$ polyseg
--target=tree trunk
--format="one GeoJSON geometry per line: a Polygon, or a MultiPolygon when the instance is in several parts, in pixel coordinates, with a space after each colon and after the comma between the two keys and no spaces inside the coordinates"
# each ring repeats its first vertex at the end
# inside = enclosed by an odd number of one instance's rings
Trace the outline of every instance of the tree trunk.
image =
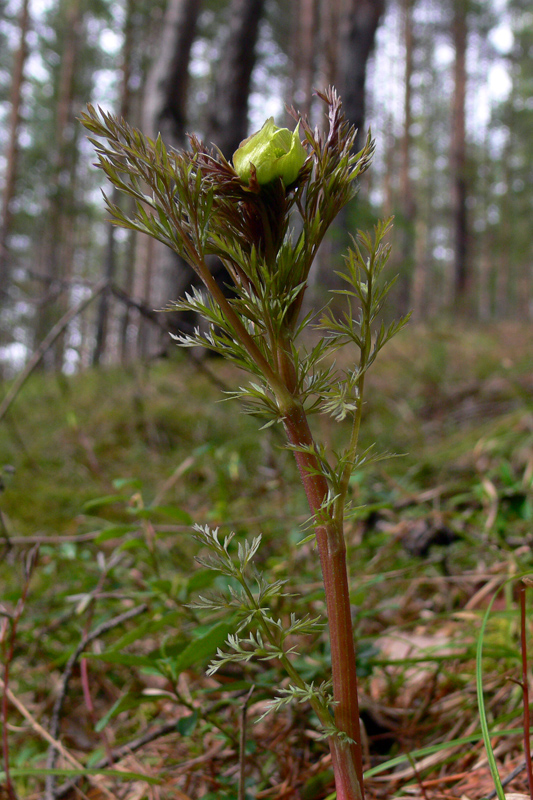
{"type": "Polygon", "coordinates": [[[20,120],[20,113],[25,64],[28,52],[27,43],[27,34],[30,22],[29,9],[29,0],[23,0],[19,18],[19,45],[14,60],[10,102],[11,106],[8,140],[6,152],[6,167],[0,223],[0,305],[8,288],[11,269],[8,250],[8,238],[10,233],[12,218],[11,204],[15,194],[17,173],[18,153],[18,139],[20,120]]]}
{"type": "Polygon", "coordinates": [[[339,75],[339,42],[341,34],[341,28],[343,0],[329,0],[321,3],[320,14],[321,44],[320,50],[321,54],[321,65],[322,79],[325,85],[336,85],[339,75]]]}
{"type": "Polygon", "coordinates": [[[411,128],[412,120],[411,97],[411,84],[413,69],[413,35],[412,12],[413,0],[403,0],[405,58],[404,79],[404,122],[401,146],[400,192],[404,206],[405,213],[408,219],[412,219],[414,210],[412,184],[410,177],[411,128]]]}
{"type": "MultiPolygon", "coordinates": [[[[211,112],[208,119],[208,127],[204,138],[206,142],[215,144],[229,161],[242,141],[248,134],[248,104],[251,86],[251,79],[256,60],[256,45],[258,37],[260,21],[264,10],[265,0],[232,0],[229,9],[229,26],[221,57],[218,64],[211,102],[211,112]]],[[[231,279],[219,258],[211,258],[210,270],[226,295],[230,291],[231,279]]],[[[191,285],[198,284],[198,278],[189,267],[188,276],[183,273],[182,278],[188,282],[180,287],[180,294],[191,285]]]]}
{"type": "MultiPolygon", "coordinates": [[[[180,149],[185,145],[187,100],[189,83],[189,65],[191,50],[196,32],[198,18],[202,5],[201,0],[169,0],[157,42],[153,62],[147,78],[144,97],[141,128],[154,139],[159,132],[167,145],[180,149]]],[[[136,297],[141,298],[148,306],[160,308],[180,296],[179,285],[180,262],[174,253],[160,243],[148,246],[139,235],[136,250],[134,292],[136,297]]],[[[139,319],[137,343],[139,355],[144,356],[161,351],[161,335],[143,319],[139,319]]]]}
{"type": "MultiPolygon", "coordinates": [[[[68,7],[66,14],[65,35],[58,80],[58,95],[56,119],[55,147],[52,157],[52,177],[49,192],[47,215],[48,222],[43,251],[42,270],[45,291],[39,304],[34,335],[36,343],[40,342],[61,316],[66,312],[69,300],[65,284],[71,276],[74,243],[71,219],[72,207],[72,198],[75,194],[76,164],[78,127],[74,128],[74,137],[70,137],[69,125],[72,119],[76,57],[79,47],[82,12],[80,0],[74,0],[68,7]]],[[[61,369],[63,365],[64,334],[62,334],[45,358],[45,366],[61,369]]]]}
{"type": "Polygon", "coordinates": [[[367,68],[368,61],[374,47],[376,32],[385,7],[385,0],[347,0],[341,24],[338,64],[338,86],[347,118],[358,130],[356,149],[360,150],[366,138],[366,132],[364,128],[366,104],[365,91],[367,68]]]}
{"type": "Polygon", "coordinates": [[[454,0],[454,15],[452,25],[452,35],[455,52],[451,160],[451,167],[453,187],[454,263],[454,294],[456,299],[464,297],[470,281],[467,262],[468,250],[467,202],[465,105],[466,91],[467,10],[466,0],[454,0]]]}
{"type": "MultiPolygon", "coordinates": [[[[124,26],[124,36],[122,52],[122,74],[119,115],[122,118],[127,120],[129,116],[131,95],[130,86],[132,46],[132,26],[133,0],[128,0],[126,7],[126,14],[124,26]]],[[[102,292],[98,308],[96,328],[95,346],[92,359],[93,365],[98,365],[105,353],[111,307],[111,294],[109,286],[102,292]]],[[[107,240],[106,257],[104,269],[104,275],[109,285],[115,277],[116,269],[116,257],[115,226],[109,221],[107,227],[107,240]]],[[[111,198],[111,202],[116,205],[121,204],[121,193],[114,186],[111,198]]]]}
{"type": "MultiPolygon", "coordinates": [[[[366,104],[365,100],[367,65],[374,46],[376,33],[385,5],[385,0],[345,0],[340,18],[338,38],[338,47],[336,84],[343,102],[343,109],[349,123],[355,126],[358,131],[355,142],[355,152],[360,151],[366,139],[365,122],[366,104]]],[[[328,239],[321,246],[319,257],[315,262],[311,277],[312,287],[311,302],[318,304],[323,302],[324,288],[331,289],[344,288],[344,282],[334,271],[342,267],[341,256],[348,241],[348,233],[355,233],[349,229],[350,204],[343,208],[337,217],[335,224],[337,235],[335,241],[328,239]]]]}
{"type": "MultiPolygon", "coordinates": [[[[248,103],[252,73],[255,63],[255,47],[265,0],[232,0],[229,9],[228,33],[216,69],[216,78],[211,101],[211,107],[204,139],[217,145],[228,159],[248,134],[248,103]]],[[[160,91],[159,100],[150,104],[152,116],[166,124],[167,142],[177,147],[184,146],[184,135],[187,81],[183,77],[185,60],[183,54],[172,61],[171,76],[164,82],[164,66],[162,57],[151,81],[152,86],[157,83],[173,96],[173,104],[169,105],[167,95],[160,91]]],[[[150,302],[160,307],[181,296],[195,283],[196,276],[187,264],[177,258],[173,252],[156,243],[153,253],[154,261],[153,269],[154,283],[150,302]]],[[[174,47],[190,47],[193,40],[191,33],[196,17],[191,18],[192,11],[198,13],[198,3],[184,2],[181,17],[174,13],[174,47]],[[180,36],[180,27],[185,25],[188,29],[185,44],[180,36]]],[[[213,258],[212,269],[220,285],[227,283],[228,278],[219,261],[213,258]]],[[[181,314],[173,319],[173,327],[178,327],[181,314]]],[[[155,95],[148,85],[148,94],[155,95]]],[[[166,51],[164,42],[161,49],[166,51]]]]}
{"type": "Polygon", "coordinates": [[[401,269],[399,287],[399,300],[401,313],[406,313],[411,305],[412,288],[414,268],[415,230],[415,205],[413,189],[410,172],[411,160],[412,90],[411,84],[413,69],[413,29],[412,12],[414,0],[403,0],[403,25],[405,54],[404,77],[404,119],[403,132],[401,140],[400,181],[401,224],[398,246],[400,265],[401,269]]]}
{"type": "Polygon", "coordinates": [[[289,95],[286,100],[288,105],[294,105],[305,115],[309,116],[311,109],[313,86],[315,78],[318,26],[318,15],[317,0],[298,0],[291,4],[290,58],[291,66],[291,75],[289,95]]]}
{"type": "Polygon", "coordinates": [[[186,123],[186,110],[189,81],[189,64],[192,45],[196,34],[197,21],[202,5],[201,0],[169,0],[164,19],[160,37],[157,42],[157,52],[147,80],[143,118],[143,127],[150,136],[155,137],[159,131],[165,142],[180,149],[185,143],[186,123]]]}
{"type": "Polygon", "coordinates": [[[255,65],[259,24],[263,11],[265,0],[232,0],[229,11],[230,17],[228,34],[217,69],[215,84],[205,140],[216,144],[228,160],[248,133],[248,101],[250,92],[252,71],[255,65]]]}

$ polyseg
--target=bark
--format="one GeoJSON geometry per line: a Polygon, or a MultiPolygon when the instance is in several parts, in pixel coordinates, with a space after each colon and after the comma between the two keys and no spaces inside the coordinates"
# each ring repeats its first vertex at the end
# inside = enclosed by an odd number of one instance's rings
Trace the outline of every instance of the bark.
{"type": "MultiPolygon", "coordinates": [[[[169,0],[160,31],[154,42],[154,59],[147,78],[144,95],[141,126],[146,133],[153,138],[160,132],[166,144],[181,150],[185,145],[186,116],[189,82],[189,65],[191,50],[197,27],[197,22],[202,4],[201,0],[169,0]]],[[[158,242],[148,243],[145,236],[138,236],[135,251],[136,255],[133,293],[152,307],[161,307],[180,296],[179,274],[189,268],[168,248],[158,242]]],[[[161,350],[161,337],[146,321],[138,319],[137,354],[142,357],[161,350]]]]}
{"type": "MultiPolygon", "coordinates": [[[[124,308],[120,322],[119,345],[120,362],[124,364],[128,362],[130,358],[136,355],[132,346],[133,331],[137,326],[135,324],[135,319],[140,320],[139,314],[137,316],[127,304],[124,308]]],[[[131,296],[134,290],[135,280],[136,249],[138,237],[134,231],[130,231],[128,237],[126,248],[123,278],[123,287],[126,295],[131,296]]]]}
{"type": "MultiPolygon", "coordinates": [[[[132,49],[132,26],[133,0],[127,0],[126,13],[124,28],[124,40],[122,52],[122,68],[119,116],[124,119],[128,119],[129,115],[131,98],[130,85],[132,49]]],[[[106,350],[111,304],[110,290],[106,289],[101,295],[98,309],[96,329],[95,345],[92,362],[95,366],[100,363],[106,350]]],[[[107,244],[104,274],[109,287],[116,276],[116,255],[115,226],[109,221],[107,227],[107,244]]],[[[111,198],[112,203],[116,205],[121,203],[120,191],[114,186],[111,198]]]]}
{"type": "Polygon", "coordinates": [[[466,202],[467,198],[466,151],[465,109],[466,91],[467,10],[467,4],[462,0],[454,0],[454,16],[452,24],[452,35],[455,52],[451,163],[453,190],[453,218],[455,247],[454,252],[454,293],[456,299],[464,297],[470,281],[467,262],[468,252],[468,230],[466,202]]]}
{"type": "Polygon", "coordinates": [[[404,78],[404,119],[403,134],[401,144],[400,192],[404,206],[405,213],[408,219],[412,219],[414,215],[412,182],[410,177],[412,106],[412,90],[411,85],[413,70],[413,31],[412,14],[413,0],[403,0],[405,61],[404,78]]]}
{"type": "Polygon", "coordinates": [[[305,116],[310,114],[313,89],[313,83],[315,78],[318,25],[318,13],[317,0],[298,0],[291,5],[291,64],[292,70],[290,86],[290,95],[287,99],[287,104],[296,106],[305,116]]]}
{"type": "MultiPolygon", "coordinates": [[[[385,0],[344,0],[339,22],[336,84],[343,102],[343,109],[349,123],[355,126],[358,131],[355,142],[355,152],[361,150],[366,139],[365,121],[366,103],[365,98],[367,66],[375,41],[376,32],[385,7],[385,0]]],[[[324,288],[333,289],[345,288],[342,280],[334,271],[342,267],[341,254],[349,242],[348,237],[348,221],[349,205],[341,211],[336,220],[335,227],[337,234],[335,241],[326,239],[321,246],[319,257],[315,262],[311,279],[313,291],[309,298],[314,302],[322,303],[324,288]]]]}
{"type": "Polygon", "coordinates": [[[217,69],[217,74],[212,101],[212,112],[209,117],[208,128],[205,138],[207,142],[213,141],[228,159],[248,134],[248,102],[251,85],[251,78],[256,58],[256,45],[261,17],[263,12],[265,0],[232,0],[230,7],[230,17],[228,34],[217,69]]]}
{"type": "Polygon", "coordinates": [[[341,23],[338,64],[338,77],[337,82],[347,119],[359,130],[355,146],[357,150],[361,149],[366,137],[365,122],[366,100],[365,96],[367,65],[375,43],[376,32],[385,7],[385,0],[347,0],[341,23]]]}
{"type": "Polygon", "coordinates": [[[29,0],[23,0],[19,18],[19,46],[14,59],[11,93],[11,107],[8,138],[6,153],[6,169],[0,221],[0,303],[9,286],[10,266],[8,248],[8,238],[10,233],[12,221],[12,212],[11,207],[16,188],[18,157],[18,140],[21,112],[22,89],[24,78],[24,69],[28,53],[27,40],[27,33],[30,25],[29,0]]]}
{"type": "Polygon", "coordinates": [[[321,69],[325,85],[333,85],[337,83],[339,72],[339,40],[341,28],[342,8],[343,3],[342,0],[329,0],[321,4],[321,31],[322,35],[321,50],[322,60],[321,69]]]}
{"type": "MultiPolygon", "coordinates": [[[[208,119],[204,139],[217,145],[226,157],[230,158],[248,132],[248,102],[251,84],[251,79],[256,57],[256,44],[261,16],[264,8],[264,0],[232,0],[229,9],[228,33],[216,69],[216,76],[210,105],[211,109],[208,119]]],[[[154,278],[158,285],[151,296],[158,306],[166,306],[169,302],[181,296],[199,281],[190,267],[182,261],[171,251],[156,243],[154,250],[154,270],[158,270],[154,278]]],[[[212,273],[220,286],[225,286],[229,281],[226,271],[217,259],[211,261],[212,273]]],[[[176,322],[181,319],[184,323],[199,322],[190,319],[188,315],[173,315],[171,326],[176,328],[176,322]]],[[[177,146],[183,146],[184,142],[177,139],[170,142],[177,146]]],[[[174,133],[178,133],[178,127],[174,125],[174,133]]],[[[184,109],[186,98],[182,98],[184,109]]],[[[182,90],[187,84],[180,84],[182,90]]]]}
{"type": "MultiPolygon", "coordinates": [[[[78,134],[78,128],[74,126],[74,139],[70,135],[69,127],[72,123],[72,112],[76,63],[82,19],[82,11],[80,1],[76,0],[67,7],[64,39],[58,82],[58,96],[56,120],[55,147],[52,158],[52,173],[47,212],[47,226],[41,270],[48,289],[40,300],[36,323],[35,338],[37,342],[44,338],[50,328],[68,309],[68,295],[64,288],[64,281],[70,279],[74,249],[74,233],[71,221],[72,205],[71,198],[75,196],[76,162],[77,149],[75,140],[78,134]]],[[[55,342],[54,349],[47,353],[44,360],[45,366],[61,369],[63,365],[64,333],[55,342]]]]}
{"type": "MultiPolygon", "coordinates": [[[[228,160],[248,134],[248,107],[252,75],[256,60],[256,47],[265,0],[232,0],[229,9],[229,26],[227,36],[217,68],[207,129],[204,139],[209,143],[214,143],[228,160]]],[[[210,261],[211,273],[226,295],[231,293],[231,280],[225,268],[219,259],[213,257],[210,261]]],[[[199,281],[197,277],[189,268],[188,273],[182,272],[182,283],[180,294],[199,281]]]]}
{"type": "MultiPolygon", "coordinates": [[[[101,293],[97,314],[95,344],[92,360],[93,367],[100,364],[106,348],[107,337],[110,306],[110,297],[108,287],[101,293]]],[[[107,241],[106,256],[104,268],[104,278],[109,282],[113,280],[115,271],[116,251],[115,244],[114,227],[108,222],[107,229],[107,241]]],[[[112,193],[112,202],[116,204],[119,200],[118,192],[115,188],[112,193]]]]}
{"type": "Polygon", "coordinates": [[[195,37],[198,17],[202,4],[201,0],[169,0],[164,19],[160,36],[157,41],[157,52],[147,80],[144,110],[144,128],[151,137],[160,132],[165,142],[177,148],[182,147],[185,141],[186,125],[186,110],[189,82],[189,64],[192,45],[195,37]]]}
{"type": "Polygon", "coordinates": [[[411,85],[413,70],[413,26],[412,13],[414,0],[403,0],[403,27],[405,54],[404,77],[404,122],[400,148],[400,182],[401,224],[398,245],[401,268],[401,275],[399,289],[399,301],[402,313],[406,313],[411,304],[413,287],[412,285],[414,268],[415,234],[415,217],[416,213],[413,187],[410,172],[412,139],[411,135],[412,115],[412,89],[411,85]]]}

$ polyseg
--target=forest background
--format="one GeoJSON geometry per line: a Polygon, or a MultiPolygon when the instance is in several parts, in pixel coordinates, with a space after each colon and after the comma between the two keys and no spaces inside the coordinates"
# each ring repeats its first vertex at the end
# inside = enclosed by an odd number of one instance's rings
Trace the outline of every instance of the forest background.
{"type": "MultiPolygon", "coordinates": [[[[76,118],[87,102],[97,103],[153,136],[160,130],[166,143],[182,148],[190,131],[217,145],[227,157],[271,113],[279,124],[288,124],[284,103],[293,104],[318,124],[324,123],[312,92],[333,83],[341,91],[348,119],[360,129],[360,142],[370,126],[378,147],[375,166],[364,178],[359,198],[336,229],[353,231],[380,216],[395,215],[394,268],[400,275],[395,302],[401,311],[413,309],[415,320],[459,312],[469,320],[530,319],[533,315],[533,274],[530,229],[532,194],[530,143],[533,122],[532,13],[526,0],[461,0],[297,1],[286,4],[272,0],[117,2],[78,0],[20,3],[3,0],[0,11],[0,172],[3,176],[0,239],[0,363],[7,376],[20,367],[56,323],[90,298],[101,278],[108,283],[82,313],[74,318],[44,356],[44,364],[70,373],[96,362],[122,362],[166,348],[169,339],[154,326],[154,310],[179,297],[192,279],[188,271],[152,241],[110,227],[100,193],[104,176],[93,168],[93,152],[76,118]]],[[[317,301],[331,282],[338,246],[332,238],[313,277],[317,301]]],[[[167,328],[179,322],[167,317],[167,328]]]]}
{"type": "MultiPolygon", "coordinates": [[[[481,617],[493,592],[506,585],[488,628],[484,683],[491,729],[499,728],[498,762],[503,774],[518,769],[513,788],[524,789],[521,743],[521,691],[515,683],[520,653],[516,601],[508,577],[531,570],[533,502],[531,323],[533,312],[532,204],[533,18],[529,0],[123,0],[0,0],[0,376],[3,380],[0,449],[0,632],[2,679],[20,705],[2,704],[2,790],[8,762],[18,797],[73,797],[69,761],[49,747],[48,734],[93,771],[118,764],[161,784],[151,797],[234,798],[240,774],[251,798],[324,798],[334,791],[327,754],[301,706],[248,729],[245,758],[235,738],[253,684],[256,718],[282,678],[275,666],[247,665],[230,685],[205,678],[205,665],[217,646],[208,626],[185,605],[212,580],[193,565],[197,548],[188,536],[193,522],[264,535],[263,567],[290,581],[303,614],[324,612],[315,555],[299,546],[307,511],[291,458],[269,428],[258,443],[257,421],[216,402],[239,378],[222,360],[200,361],[177,350],[168,332],[187,331],[193,320],[159,311],[187,290],[193,277],[174,255],[149,239],[109,225],[100,189],[120,203],[94,165],[94,150],[77,118],[90,101],[177,147],[187,146],[186,132],[196,133],[228,155],[271,114],[279,125],[291,124],[284,104],[293,104],[320,127],[326,120],[312,90],[337,85],[350,122],[377,139],[374,166],[362,176],[360,193],[321,248],[309,295],[322,307],[349,234],[393,213],[395,219],[389,272],[400,276],[392,291],[391,318],[413,309],[413,319],[369,378],[361,444],[408,455],[355,474],[351,489],[359,512],[348,532],[354,571],[364,564],[351,596],[361,645],[362,703],[368,738],[369,798],[391,795],[403,781],[412,797],[427,779],[427,796],[479,798],[493,789],[480,735],[475,680],[475,655],[481,617]]],[[[322,680],[330,660],[323,638],[300,658],[310,680],[322,680]]],[[[98,774],[99,785],[129,799],[146,796],[146,782],[98,774]]]]}

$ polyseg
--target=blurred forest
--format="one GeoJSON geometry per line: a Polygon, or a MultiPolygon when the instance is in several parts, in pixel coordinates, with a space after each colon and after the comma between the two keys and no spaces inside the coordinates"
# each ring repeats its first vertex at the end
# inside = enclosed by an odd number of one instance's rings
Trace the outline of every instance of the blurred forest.
{"type": "Polygon", "coordinates": [[[361,139],[370,126],[378,144],[375,168],[365,175],[359,197],[340,221],[337,232],[324,249],[314,279],[316,293],[330,283],[342,233],[364,227],[379,216],[395,214],[394,266],[399,275],[396,300],[401,309],[412,308],[419,321],[452,312],[471,320],[530,319],[533,315],[533,277],[531,231],[533,188],[530,148],[533,122],[533,13],[528,0],[293,0],[80,0],[0,0],[0,172],[2,179],[0,242],[0,368],[5,378],[15,373],[47,337],[42,353],[43,366],[71,373],[95,363],[125,363],[168,347],[167,329],[187,323],[154,313],[182,294],[192,276],[154,241],[110,227],[100,192],[105,177],[93,167],[93,150],[76,118],[88,101],[112,110],[152,136],[160,130],[167,145],[186,146],[188,131],[217,144],[228,158],[245,136],[272,114],[278,124],[289,124],[284,104],[293,104],[320,126],[322,114],[311,93],[333,82],[341,92],[348,118],[359,127],[361,139]]]}
{"type": "MultiPolygon", "coordinates": [[[[533,384],[530,331],[533,318],[533,161],[533,8],[527,0],[0,0],[0,383],[0,587],[0,798],[36,800],[113,797],[125,800],[236,800],[276,800],[333,800],[332,763],[307,706],[299,703],[253,726],[285,678],[277,661],[243,662],[243,669],[206,677],[205,665],[225,639],[232,619],[211,618],[191,605],[200,591],[220,588],[215,572],[194,563],[193,522],[235,531],[239,548],[251,533],[263,535],[260,568],[291,587],[271,608],[280,619],[325,613],[319,561],[302,529],[310,515],[294,461],[273,425],[257,436],[258,420],[217,401],[236,386],[235,368],[222,359],[203,361],[175,349],[168,331],[185,330],[192,320],[160,311],[184,293],[194,278],[174,254],[152,239],[109,225],[101,192],[128,208],[94,164],[94,150],[77,118],[90,101],[176,148],[187,147],[188,131],[216,144],[227,157],[272,114],[278,125],[292,125],[285,105],[293,105],[321,127],[324,107],[312,93],[334,83],[362,143],[370,127],[377,146],[374,166],[362,176],[359,195],[343,213],[320,250],[308,295],[322,307],[349,234],[391,214],[395,216],[390,274],[397,273],[391,317],[413,309],[414,324],[400,333],[368,379],[361,434],[361,459],[349,485],[355,511],[347,526],[365,744],[366,800],[403,796],[416,800],[482,800],[494,788],[478,722],[484,695],[497,765],[510,791],[525,791],[523,688],[525,641],[518,605],[519,578],[533,569],[533,384]],[[382,451],[406,456],[364,461],[376,441],[382,451]],[[174,359],[154,358],[173,348],[174,359]]],[[[332,661],[328,640],[322,633],[293,658],[307,681],[322,681],[332,661]]],[[[343,448],[350,430],[323,418],[316,425],[335,453],[343,448]]],[[[348,353],[339,368],[354,366],[348,353]]]]}

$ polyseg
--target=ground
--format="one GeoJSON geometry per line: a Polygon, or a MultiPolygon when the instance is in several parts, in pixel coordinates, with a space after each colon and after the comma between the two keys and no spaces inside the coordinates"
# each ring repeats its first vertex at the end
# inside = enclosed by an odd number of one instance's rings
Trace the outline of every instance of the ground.
{"type": "MultiPolygon", "coordinates": [[[[47,752],[46,731],[54,733],[54,706],[63,698],[56,729],[65,750],[56,762],[55,797],[79,798],[79,789],[67,789],[69,770],[88,772],[79,787],[88,798],[237,799],[240,774],[244,772],[247,798],[317,800],[335,796],[327,750],[305,703],[255,722],[285,679],[276,662],[245,663],[206,677],[206,664],[226,635],[227,618],[204,616],[187,605],[203,592],[224,587],[221,579],[194,561],[199,550],[190,533],[193,522],[236,531],[235,544],[263,533],[257,564],[270,580],[287,579],[290,597],[276,597],[274,613],[285,621],[289,612],[322,614],[324,609],[316,552],[302,528],[308,513],[292,460],[276,427],[259,432],[260,422],[241,413],[236,402],[217,402],[243,378],[218,359],[195,364],[181,356],[166,362],[95,371],[76,377],[32,376],[0,429],[0,462],[5,490],[1,496],[3,551],[0,567],[4,681],[9,680],[4,711],[4,786],[6,754],[18,798],[43,798],[47,752]],[[132,774],[126,779],[102,772],[103,767],[132,774]],[[244,716],[247,721],[243,753],[240,742],[244,716]]],[[[519,596],[522,575],[532,571],[533,517],[533,378],[530,328],[514,325],[467,328],[442,322],[432,328],[412,325],[393,341],[369,376],[362,443],[396,455],[355,473],[352,482],[353,518],[347,523],[354,622],[357,631],[368,798],[482,799],[495,790],[481,734],[476,682],[476,655],[483,619],[487,618],[479,675],[495,761],[502,781],[524,763],[519,596]]],[[[327,636],[297,642],[296,664],[309,680],[322,681],[328,666],[327,636]]],[[[316,420],[316,431],[335,447],[347,429],[316,420]]],[[[505,791],[529,793],[525,765],[505,791]]]]}

